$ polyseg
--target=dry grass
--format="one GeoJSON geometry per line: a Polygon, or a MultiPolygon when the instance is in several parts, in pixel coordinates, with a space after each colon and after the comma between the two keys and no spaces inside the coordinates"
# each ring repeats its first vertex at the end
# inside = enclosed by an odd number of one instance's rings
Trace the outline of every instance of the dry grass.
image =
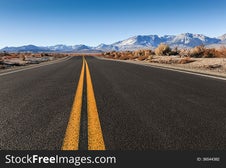
{"type": "Polygon", "coordinates": [[[161,43],[155,50],[155,54],[159,56],[168,55],[170,55],[171,50],[169,46],[169,45],[161,43]]]}
{"type": "Polygon", "coordinates": [[[124,60],[138,60],[142,61],[148,59],[153,52],[150,50],[139,50],[135,51],[127,51],[115,52],[117,51],[107,52],[106,52],[101,55],[107,58],[115,59],[124,60]]]}
{"type": "Polygon", "coordinates": [[[147,60],[149,56],[147,55],[143,55],[145,56],[141,56],[137,58],[139,61],[147,60]]]}
{"type": "Polygon", "coordinates": [[[219,50],[220,54],[221,52],[221,57],[224,58],[226,58],[226,47],[221,47],[219,50]]]}
{"type": "Polygon", "coordinates": [[[179,49],[176,47],[173,49],[171,49],[168,45],[164,44],[160,44],[155,50],[155,52],[154,52],[151,50],[147,50],[125,51],[116,52],[116,51],[102,53],[100,55],[105,57],[108,58],[124,60],[141,60],[152,59],[150,58],[154,55],[161,56],[169,56],[171,55],[176,56],[185,57],[185,59],[182,59],[179,63],[183,64],[184,63],[189,63],[189,59],[192,58],[226,58],[226,47],[222,47],[219,49],[211,48],[207,48],[203,45],[197,46],[191,49],[179,49]]]}
{"type": "Polygon", "coordinates": [[[201,46],[197,46],[192,49],[188,50],[187,53],[188,56],[198,58],[226,58],[226,48],[224,47],[223,47],[219,49],[211,48],[207,48],[203,45],[199,45],[201,46]]]}
{"type": "Polygon", "coordinates": [[[180,64],[185,64],[190,63],[195,61],[190,58],[192,57],[183,57],[185,58],[181,58],[178,62],[180,64]]]}
{"type": "Polygon", "coordinates": [[[10,53],[2,52],[4,53],[0,53],[0,69],[3,69],[15,66],[22,66],[30,64],[37,64],[43,62],[49,61],[60,58],[68,56],[70,54],[64,53],[10,53]]]}
{"type": "Polygon", "coordinates": [[[214,49],[206,48],[203,46],[198,46],[191,49],[178,49],[176,48],[170,51],[169,56],[163,55],[165,56],[158,56],[150,50],[149,51],[145,50],[139,50],[130,52],[126,51],[117,52],[115,51],[103,53],[102,56],[106,57],[107,58],[125,60],[133,60],[144,61],[152,63],[164,64],[166,64],[161,66],[170,66],[182,68],[187,69],[202,71],[209,71],[209,72],[225,74],[226,72],[226,47],[222,47],[219,49],[214,49]],[[175,52],[175,55],[170,55],[175,52]]]}

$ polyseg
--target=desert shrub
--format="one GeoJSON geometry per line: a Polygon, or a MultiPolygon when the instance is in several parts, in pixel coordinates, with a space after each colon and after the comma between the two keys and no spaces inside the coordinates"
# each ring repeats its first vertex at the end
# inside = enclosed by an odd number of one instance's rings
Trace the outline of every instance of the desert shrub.
{"type": "Polygon", "coordinates": [[[147,56],[154,55],[154,52],[151,50],[144,50],[144,55],[147,56]]]}
{"type": "Polygon", "coordinates": [[[220,51],[217,50],[213,48],[209,49],[205,49],[202,57],[205,58],[217,58],[221,57],[221,55],[220,51]]]}
{"type": "Polygon", "coordinates": [[[41,53],[41,55],[42,57],[47,56],[49,56],[49,54],[47,53],[41,53]]]}
{"type": "Polygon", "coordinates": [[[172,51],[174,50],[170,51],[168,55],[177,55],[180,54],[176,51],[172,51]]]}
{"type": "Polygon", "coordinates": [[[170,55],[179,55],[180,51],[178,48],[179,47],[176,47],[170,51],[169,54],[170,55]]]}
{"type": "Polygon", "coordinates": [[[221,47],[219,50],[220,54],[222,58],[226,58],[226,47],[221,47]]]}
{"type": "Polygon", "coordinates": [[[203,45],[199,45],[201,46],[197,46],[190,50],[190,56],[192,57],[199,58],[203,57],[205,49],[205,46],[203,45]]]}
{"type": "Polygon", "coordinates": [[[141,56],[137,58],[138,60],[142,61],[147,59],[149,57],[146,55],[142,56],[141,56]]]}
{"type": "Polygon", "coordinates": [[[190,57],[191,56],[190,52],[191,54],[191,49],[181,49],[179,52],[179,56],[182,57],[190,57]]]}
{"type": "Polygon", "coordinates": [[[115,59],[117,59],[121,57],[121,54],[119,53],[114,53],[110,55],[115,59]]]}
{"type": "Polygon", "coordinates": [[[133,60],[138,58],[138,56],[136,56],[132,55],[132,58],[133,60]]]}
{"type": "Polygon", "coordinates": [[[133,56],[132,52],[126,51],[122,52],[121,53],[120,59],[124,59],[123,60],[127,59],[131,60],[134,59],[134,54],[133,56]]]}
{"type": "Polygon", "coordinates": [[[129,60],[131,58],[127,55],[122,55],[118,58],[121,60],[129,60]]]}
{"type": "Polygon", "coordinates": [[[112,55],[107,55],[104,57],[113,59],[116,58],[112,55]]]}
{"type": "Polygon", "coordinates": [[[170,55],[171,50],[169,46],[169,45],[161,43],[155,50],[155,54],[161,56],[162,54],[162,56],[166,55],[170,55]]]}
{"type": "Polygon", "coordinates": [[[132,54],[127,54],[128,56],[131,60],[135,58],[134,57],[132,54]]]}
{"type": "Polygon", "coordinates": [[[134,54],[134,56],[139,56],[137,57],[141,56],[144,56],[145,55],[145,51],[143,50],[137,50],[133,52],[134,54]]]}
{"type": "Polygon", "coordinates": [[[105,56],[108,56],[112,54],[110,52],[106,52],[102,54],[105,56]]]}
{"type": "Polygon", "coordinates": [[[195,61],[193,60],[189,57],[185,57],[181,59],[177,62],[180,64],[185,64],[190,63],[195,61]]]}
{"type": "Polygon", "coordinates": [[[0,57],[6,56],[10,56],[10,54],[8,52],[4,51],[2,52],[0,52],[0,57]]]}
{"type": "Polygon", "coordinates": [[[25,61],[26,60],[26,56],[22,54],[19,56],[20,60],[25,61]]]}
{"type": "Polygon", "coordinates": [[[217,50],[213,48],[205,48],[205,46],[203,45],[199,46],[197,46],[190,50],[190,52],[189,56],[197,58],[218,58],[222,57],[222,51],[217,50]]]}

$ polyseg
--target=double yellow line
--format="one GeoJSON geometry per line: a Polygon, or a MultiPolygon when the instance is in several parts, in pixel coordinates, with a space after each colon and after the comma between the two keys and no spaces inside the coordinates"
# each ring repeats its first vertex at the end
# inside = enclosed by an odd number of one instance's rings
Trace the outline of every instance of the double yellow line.
{"type": "Polygon", "coordinates": [[[87,99],[88,131],[88,150],[105,150],[105,146],[102,132],[98,114],[94,92],[90,73],[88,64],[84,57],[83,58],[82,68],[81,72],[76,92],[71,112],[68,124],[65,135],[64,141],[62,146],[62,150],[78,150],[79,148],[79,144],[80,122],[81,118],[82,100],[83,94],[84,80],[85,72],[86,74],[87,99]]]}

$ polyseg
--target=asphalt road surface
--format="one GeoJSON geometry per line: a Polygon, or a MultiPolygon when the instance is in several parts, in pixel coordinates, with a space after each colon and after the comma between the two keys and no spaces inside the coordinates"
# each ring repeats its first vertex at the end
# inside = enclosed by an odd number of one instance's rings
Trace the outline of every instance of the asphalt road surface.
{"type": "Polygon", "coordinates": [[[73,57],[71,59],[53,64],[4,75],[0,75],[0,149],[33,150],[53,150],[70,149],[74,144],[74,149],[85,150],[89,149],[112,150],[210,150],[226,149],[226,81],[222,80],[145,66],[91,57],[86,57],[83,61],[83,57],[73,57]]]}

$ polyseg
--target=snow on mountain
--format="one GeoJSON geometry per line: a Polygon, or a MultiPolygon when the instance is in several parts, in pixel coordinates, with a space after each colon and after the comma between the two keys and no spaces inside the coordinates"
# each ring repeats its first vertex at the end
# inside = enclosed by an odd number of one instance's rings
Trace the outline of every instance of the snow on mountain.
{"type": "Polygon", "coordinates": [[[53,51],[69,52],[75,51],[86,50],[90,49],[92,48],[85,45],[81,45],[83,44],[79,45],[73,45],[75,46],[69,45],[70,46],[65,45],[59,44],[60,45],[50,46],[47,48],[53,51]]]}
{"type": "Polygon", "coordinates": [[[70,46],[59,44],[60,45],[50,46],[47,48],[54,51],[69,51],[73,50],[72,46],[70,46]]]}
{"type": "Polygon", "coordinates": [[[25,45],[27,46],[13,47],[6,47],[1,49],[0,51],[13,52],[38,52],[45,51],[49,51],[49,49],[45,47],[40,47],[33,45],[25,45]]]}
{"type": "Polygon", "coordinates": [[[226,40],[226,34],[223,35],[217,38],[223,41],[226,40]]]}
{"type": "Polygon", "coordinates": [[[101,43],[103,44],[101,44],[96,47],[94,47],[94,49],[107,51],[118,50],[120,49],[116,46],[112,45],[108,45],[101,43]]]}
{"type": "Polygon", "coordinates": [[[125,46],[135,45],[148,46],[155,46],[161,42],[161,38],[159,36],[155,35],[137,35],[139,36],[135,36],[122,41],[117,42],[112,44],[112,45],[120,47],[125,46]]]}
{"type": "Polygon", "coordinates": [[[132,37],[118,42],[112,44],[113,46],[117,46],[119,49],[120,50],[128,50],[140,48],[148,48],[152,49],[157,47],[160,43],[165,43],[171,46],[172,47],[177,47],[175,46],[182,48],[191,48],[202,44],[206,45],[210,44],[214,44],[220,42],[221,40],[216,38],[212,38],[199,34],[183,33],[185,34],[173,35],[167,35],[163,36],[153,35],[146,35],[140,36],[142,35],[132,37]]]}
{"type": "Polygon", "coordinates": [[[111,46],[114,46],[118,48],[118,50],[136,50],[142,48],[150,48],[152,49],[158,46],[162,41],[162,40],[159,36],[155,35],[140,35],[136,36],[129,38],[125,40],[119,41],[115,43],[111,44],[111,46]]]}
{"type": "Polygon", "coordinates": [[[216,43],[217,43],[221,40],[216,38],[211,38],[200,34],[196,34],[186,33],[185,34],[181,34],[174,37],[171,41],[169,41],[165,42],[171,46],[179,46],[187,48],[188,47],[193,47],[204,44],[205,45],[216,43]]]}
{"type": "Polygon", "coordinates": [[[222,44],[226,45],[226,34],[223,35],[217,38],[221,40],[220,44],[222,44]]]}
{"type": "Polygon", "coordinates": [[[73,50],[78,51],[82,50],[86,50],[91,49],[91,47],[84,45],[80,44],[82,45],[76,45],[72,46],[73,50]]]}
{"type": "Polygon", "coordinates": [[[89,49],[92,53],[93,52],[96,50],[91,47],[84,45],[79,45],[69,46],[60,44],[58,45],[43,47],[41,47],[33,45],[29,45],[17,47],[6,47],[1,49],[0,51],[13,52],[83,52],[81,51],[89,52],[89,49]]]}
{"type": "Polygon", "coordinates": [[[40,47],[32,45],[23,46],[19,47],[6,47],[0,50],[0,51],[15,52],[91,52],[110,51],[114,50],[117,51],[126,50],[149,49],[153,49],[157,47],[160,43],[164,43],[168,44],[171,48],[175,47],[184,48],[192,48],[196,46],[204,44],[208,47],[214,46],[219,47],[222,45],[226,45],[226,34],[223,35],[217,38],[213,38],[200,34],[182,33],[184,34],[174,35],[166,35],[162,36],[154,35],[140,35],[131,37],[127,39],[116,42],[112,44],[101,44],[95,47],[92,47],[81,44],[82,45],[71,45],[69,46],[61,44],[59,45],[44,47],[40,47]]]}

